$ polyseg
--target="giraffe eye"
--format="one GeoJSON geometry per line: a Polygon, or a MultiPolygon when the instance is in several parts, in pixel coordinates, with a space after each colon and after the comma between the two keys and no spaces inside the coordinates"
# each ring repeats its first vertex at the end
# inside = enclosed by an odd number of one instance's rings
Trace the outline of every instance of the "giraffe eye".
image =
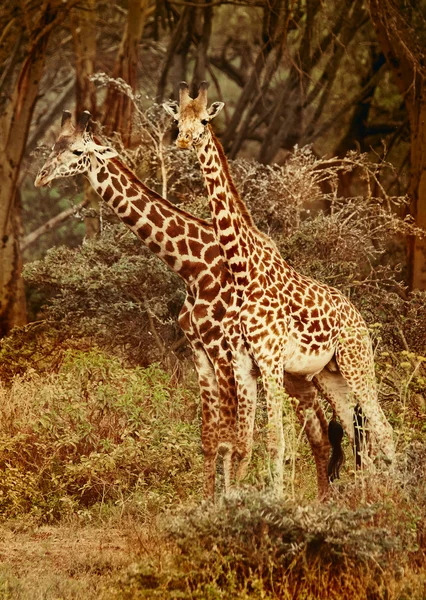
{"type": "Polygon", "coordinates": [[[73,154],[77,156],[81,156],[83,153],[83,151],[79,150],[75,150],[74,149],[73,154]]]}
{"type": "Polygon", "coordinates": [[[202,125],[206,126],[208,124],[208,120],[206,119],[202,119],[201,122],[202,125]]]}

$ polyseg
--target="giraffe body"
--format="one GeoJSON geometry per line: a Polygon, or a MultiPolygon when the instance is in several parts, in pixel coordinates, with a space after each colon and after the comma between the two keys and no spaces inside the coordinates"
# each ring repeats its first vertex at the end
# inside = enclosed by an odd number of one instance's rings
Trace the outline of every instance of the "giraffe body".
{"type": "Polygon", "coordinates": [[[257,229],[246,206],[235,188],[222,147],[214,135],[209,123],[224,104],[215,103],[207,109],[207,84],[202,84],[197,99],[189,98],[187,85],[182,83],[180,93],[180,106],[173,102],[165,106],[178,122],[179,133],[176,144],[181,147],[195,147],[205,180],[216,234],[224,259],[231,273],[236,293],[223,320],[225,334],[231,347],[240,405],[239,383],[246,375],[236,366],[240,352],[248,351],[260,369],[266,393],[269,422],[269,446],[275,489],[282,490],[284,446],[281,397],[278,391],[284,387],[284,371],[306,385],[303,396],[310,399],[301,409],[305,414],[304,420],[317,465],[317,474],[320,496],[324,491],[324,449],[327,445],[324,424],[316,412],[307,414],[316,401],[313,387],[308,385],[311,380],[333,407],[352,441],[354,440],[353,407],[359,403],[368,421],[373,453],[382,452],[390,462],[395,458],[392,431],[377,401],[373,354],[367,328],[359,312],[339,291],[299,274],[284,261],[272,240],[257,229]]]}
{"type": "Polygon", "coordinates": [[[204,479],[204,492],[206,497],[213,498],[214,494],[217,454],[220,449],[224,456],[224,468],[225,488],[229,489],[232,477],[232,461],[235,450],[237,400],[230,353],[220,327],[233,287],[230,274],[222,258],[211,224],[178,208],[145,186],[118,158],[114,150],[96,143],[85,130],[87,116],[76,130],[71,124],[69,113],[64,113],[61,133],[48,159],[36,178],[36,186],[46,185],[55,178],[73,176],[78,173],[85,173],[93,187],[124,223],[158,256],[183,279],[186,285],[186,297],[179,316],[179,323],[192,348],[199,381],[202,407],[202,445],[205,458],[204,479]]]}

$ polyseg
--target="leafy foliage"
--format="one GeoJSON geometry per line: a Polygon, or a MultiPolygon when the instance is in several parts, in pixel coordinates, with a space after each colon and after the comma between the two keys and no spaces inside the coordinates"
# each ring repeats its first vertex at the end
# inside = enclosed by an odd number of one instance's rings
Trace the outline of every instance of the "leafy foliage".
{"type": "Polygon", "coordinates": [[[183,287],[179,279],[171,272],[136,239],[134,235],[123,227],[111,225],[105,228],[102,236],[85,244],[76,251],[63,247],[50,250],[43,261],[28,264],[25,270],[25,277],[31,287],[50,300],[41,315],[64,335],[74,338],[88,338],[96,344],[126,358],[129,363],[146,365],[162,358],[167,349],[182,336],[175,321],[183,301],[183,287]]]}
{"type": "Polygon", "coordinates": [[[32,372],[23,377],[16,377],[10,389],[1,386],[0,468],[3,474],[0,483],[0,514],[4,517],[26,516],[45,522],[76,514],[84,515],[96,505],[101,512],[103,506],[116,504],[124,511],[128,505],[144,516],[153,506],[157,509],[190,497],[199,492],[201,468],[198,427],[193,420],[196,414],[195,398],[186,389],[174,387],[168,375],[154,365],[147,369],[126,369],[115,359],[95,350],[68,352],[58,373],[47,376],[32,372]]]}

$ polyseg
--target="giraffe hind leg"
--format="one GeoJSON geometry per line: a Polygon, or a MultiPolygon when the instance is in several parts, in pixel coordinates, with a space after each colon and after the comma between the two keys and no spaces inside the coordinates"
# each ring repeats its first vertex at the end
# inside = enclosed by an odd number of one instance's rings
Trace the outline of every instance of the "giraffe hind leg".
{"type": "Polygon", "coordinates": [[[364,416],[361,408],[359,404],[356,404],[354,411],[354,436],[355,456],[356,464],[357,468],[361,468],[362,464],[362,456],[369,450],[367,450],[369,438],[366,420],[364,416]]]}
{"type": "Polygon", "coordinates": [[[284,374],[284,383],[286,391],[291,397],[296,398],[297,402],[295,407],[297,416],[306,434],[315,460],[317,479],[318,495],[320,499],[324,499],[328,496],[329,490],[329,481],[327,469],[327,465],[329,452],[329,442],[327,438],[327,423],[322,409],[318,401],[316,388],[312,382],[307,380],[303,377],[288,373],[284,374]]]}
{"type": "Polygon", "coordinates": [[[335,415],[339,418],[341,425],[333,418],[329,425],[328,433],[332,451],[328,466],[328,471],[331,481],[339,476],[339,472],[344,460],[343,451],[341,444],[343,435],[342,426],[355,450],[354,413],[354,402],[350,400],[353,396],[352,392],[348,384],[342,376],[339,371],[329,371],[326,367],[314,377],[313,381],[315,386],[332,407],[335,415]]]}
{"type": "MultiPolygon", "coordinates": [[[[336,351],[336,356],[339,372],[346,381],[352,392],[354,403],[359,406],[354,424],[356,433],[364,433],[363,438],[359,437],[359,452],[362,462],[367,455],[373,460],[379,457],[383,458],[387,464],[395,462],[395,449],[393,437],[393,431],[378,401],[373,356],[369,338],[363,338],[359,343],[362,349],[356,347],[358,359],[354,364],[354,350],[348,343],[340,345],[336,351]]],[[[366,464],[370,464],[372,460],[366,460],[366,464]]]]}
{"type": "Polygon", "coordinates": [[[344,431],[340,423],[333,417],[328,426],[328,437],[332,450],[328,464],[327,472],[329,480],[332,481],[340,477],[340,471],[345,459],[342,444],[342,440],[344,431]]]}

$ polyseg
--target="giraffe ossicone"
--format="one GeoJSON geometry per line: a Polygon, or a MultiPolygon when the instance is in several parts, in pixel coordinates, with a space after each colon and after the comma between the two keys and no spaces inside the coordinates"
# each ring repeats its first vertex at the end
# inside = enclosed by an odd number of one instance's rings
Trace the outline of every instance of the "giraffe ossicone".
{"type": "MultiPolygon", "coordinates": [[[[233,280],[235,297],[223,321],[226,336],[233,355],[234,370],[238,389],[246,374],[238,368],[239,355],[246,350],[260,369],[266,393],[269,424],[269,449],[273,470],[274,486],[279,493],[282,488],[283,474],[284,442],[281,399],[278,390],[284,386],[284,377],[295,377],[306,401],[301,408],[317,467],[319,495],[327,493],[328,479],[325,456],[328,445],[326,428],[316,410],[311,411],[317,388],[331,405],[353,443],[359,441],[358,428],[354,427],[354,407],[359,406],[366,420],[369,437],[369,446],[373,456],[383,454],[389,462],[393,462],[395,453],[392,430],[378,402],[374,368],[374,357],[367,327],[359,312],[340,291],[301,275],[286,263],[279,253],[273,241],[255,226],[249,211],[234,185],[225,154],[209,123],[216,111],[207,108],[207,86],[204,82],[196,99],[190,98],[188,86],[183,82],[180,87],[179,104],[173,103],[164,106],[178,123],[177,146],[196,149],[207,188],[212,216],[218,243],[233,280]],[[318,418],[309,418],[311,412],[318,418]]],[[[370,461],[364,456],[365,464],[370,461]]]]}

